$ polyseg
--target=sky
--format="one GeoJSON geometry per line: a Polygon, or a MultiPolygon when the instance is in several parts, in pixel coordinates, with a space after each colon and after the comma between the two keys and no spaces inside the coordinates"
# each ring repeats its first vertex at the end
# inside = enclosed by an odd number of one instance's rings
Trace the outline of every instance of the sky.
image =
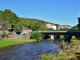
{"type": "Polygon", "coordinates": [[[31,18],[39,19],[49,22],[58,24],[63,25],[67,25],[74,26],[78,24],[78,19],[76,18],[80,17],[80,0],[0,0],[0,10],[10,9],[20,17],[31,18]]]}

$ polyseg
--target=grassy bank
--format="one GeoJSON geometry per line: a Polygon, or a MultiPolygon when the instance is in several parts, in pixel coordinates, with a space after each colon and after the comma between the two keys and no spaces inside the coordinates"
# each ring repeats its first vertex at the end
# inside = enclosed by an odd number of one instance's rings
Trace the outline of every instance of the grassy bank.
{"type": "Polygon", "coordinates": [[[50,55],[43,54],[42,56],[42,60],[80,60],[80,40],[73,40],[69,46],[63,49],[57,54],[48,54],[50,55]],[[79,54],[76,54],[77,53],[79,54]]]}
{"type": "Polygon", "coordinates": [[[36,42],[36,40],[34,39],[23,40],[25,39],[21,40],[13,39],[9,40],[11,39],[3,39],[5,40],[0,40],[0,48],[3,47],[5,47],[13,45],[23,44],[32,42],[36,42]]]}

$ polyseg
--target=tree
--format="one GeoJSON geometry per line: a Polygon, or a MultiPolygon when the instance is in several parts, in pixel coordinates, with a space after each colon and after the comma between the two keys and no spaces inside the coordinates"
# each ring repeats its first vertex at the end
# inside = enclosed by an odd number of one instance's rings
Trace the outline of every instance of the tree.
{"type": "Polygon", "coordinates": [[[1,29],[2,31],[7,30],[9,30],[7,29],[11,27],[11,26],[9,22],[8,21],[1,18],[0,19],[0,23],[1,29]]]}
{"type": "Polygon", "coordinates": [[[38,41],[42,39],[42,34],[39,32],[32,32],[31,37],[29,38],[34,39],[36,39],[38,41]]]}
{"type": "Polygon", "coordinates": [[[17,25],[16,23],[14,28],[17,34],[20,34],[22,31],[23,27],[21,23],[17,23],[17,25]]]}
{"type": "Polygon", "coordinates": [[[67,28],[64,28],[60,29],[60,31],[65,31],[63,30],[67,31],[70,29],[67,28]]]}
{"type": "Polygon", "coordinates": [[[10,29],[10,25],[8,21],[1,18],[0,17],[0,21],[1,31],[2,29],[1,39],[2,39],[7,35],[6,32],[3,31],[8,30],[9,27],[10,29]]]}
{"type": "Polygon", "coordinates": [[[50,31],[54,31],[54,29],[53,28],[49,28],[46,30],[50,31]]]}
{"type": "Polygon", "coordinates": [[[78,25],[74,26],[70,29],[68,30],[78,30],[78,26],[76,26],[78,25]]]}
{"type": "Polygon", "coordinates": [[[77,24],[79,31],[80,29],[80,16],[78,19],[78,26],[77,24]]]}
{"type": "Polygon", "coordinates": [[[46,30],[48,28],[45,27],[46,23],[46,22],[43,21],[38,19],[33,19],[25,18],[21,18],[22,23],[24,27],[34,30],[46,30]]]}
{"type": "Polygon", "coordinates": [[[32,29],[32,30],[47,30],[47,28],[45,26],[46,25],[46,22],[39,19],[22,18],[22,17],[18,17],[18,15],[15,14],[14,12],[12,12],[10,9],[0,10],[0,16],[3,19],[7,21],[10,23],[12,29],[14,30],[14,29],[17,29],[17,31],[20,31],[22,29],[22,26],[23,28],[32,29]],[[21,28],[20,28],[21,27],[21,28]]]}

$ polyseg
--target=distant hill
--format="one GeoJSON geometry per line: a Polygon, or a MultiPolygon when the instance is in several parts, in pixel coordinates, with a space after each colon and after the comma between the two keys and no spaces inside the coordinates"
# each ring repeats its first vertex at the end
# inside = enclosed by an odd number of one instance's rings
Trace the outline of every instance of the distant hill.
{"type": "Polygon", "coordinates": [[[48,23],[45,21],[40,19],[32,18],[28,18],[18,17],[24,20],[29,20],[34,22],[38,22],[36,21],[40,22],[39,21],[45,23],[48,23]]]}

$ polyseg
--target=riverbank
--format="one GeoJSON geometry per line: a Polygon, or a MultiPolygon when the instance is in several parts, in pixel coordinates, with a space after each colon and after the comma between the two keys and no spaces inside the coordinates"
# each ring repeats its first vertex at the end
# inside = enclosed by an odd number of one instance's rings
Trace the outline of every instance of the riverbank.
{"type": "Polygon", "coordinates": [[[27,39],[29,40],[21,39],[20,40],[14,39],[2,39],[4,40],[0,40],[0,48],[9,46],[16,45],[29,43],[34,42],[36,42],[36,39],[27,39]]]}
{"type": "Polygon", "coordinates": [[[62,49],[58,54],[48,54],[50,55],[43,54],[42,56],[42,60],[80,60],[80,40],[73,40],[70,45],[66,48],[62,49]]]}

